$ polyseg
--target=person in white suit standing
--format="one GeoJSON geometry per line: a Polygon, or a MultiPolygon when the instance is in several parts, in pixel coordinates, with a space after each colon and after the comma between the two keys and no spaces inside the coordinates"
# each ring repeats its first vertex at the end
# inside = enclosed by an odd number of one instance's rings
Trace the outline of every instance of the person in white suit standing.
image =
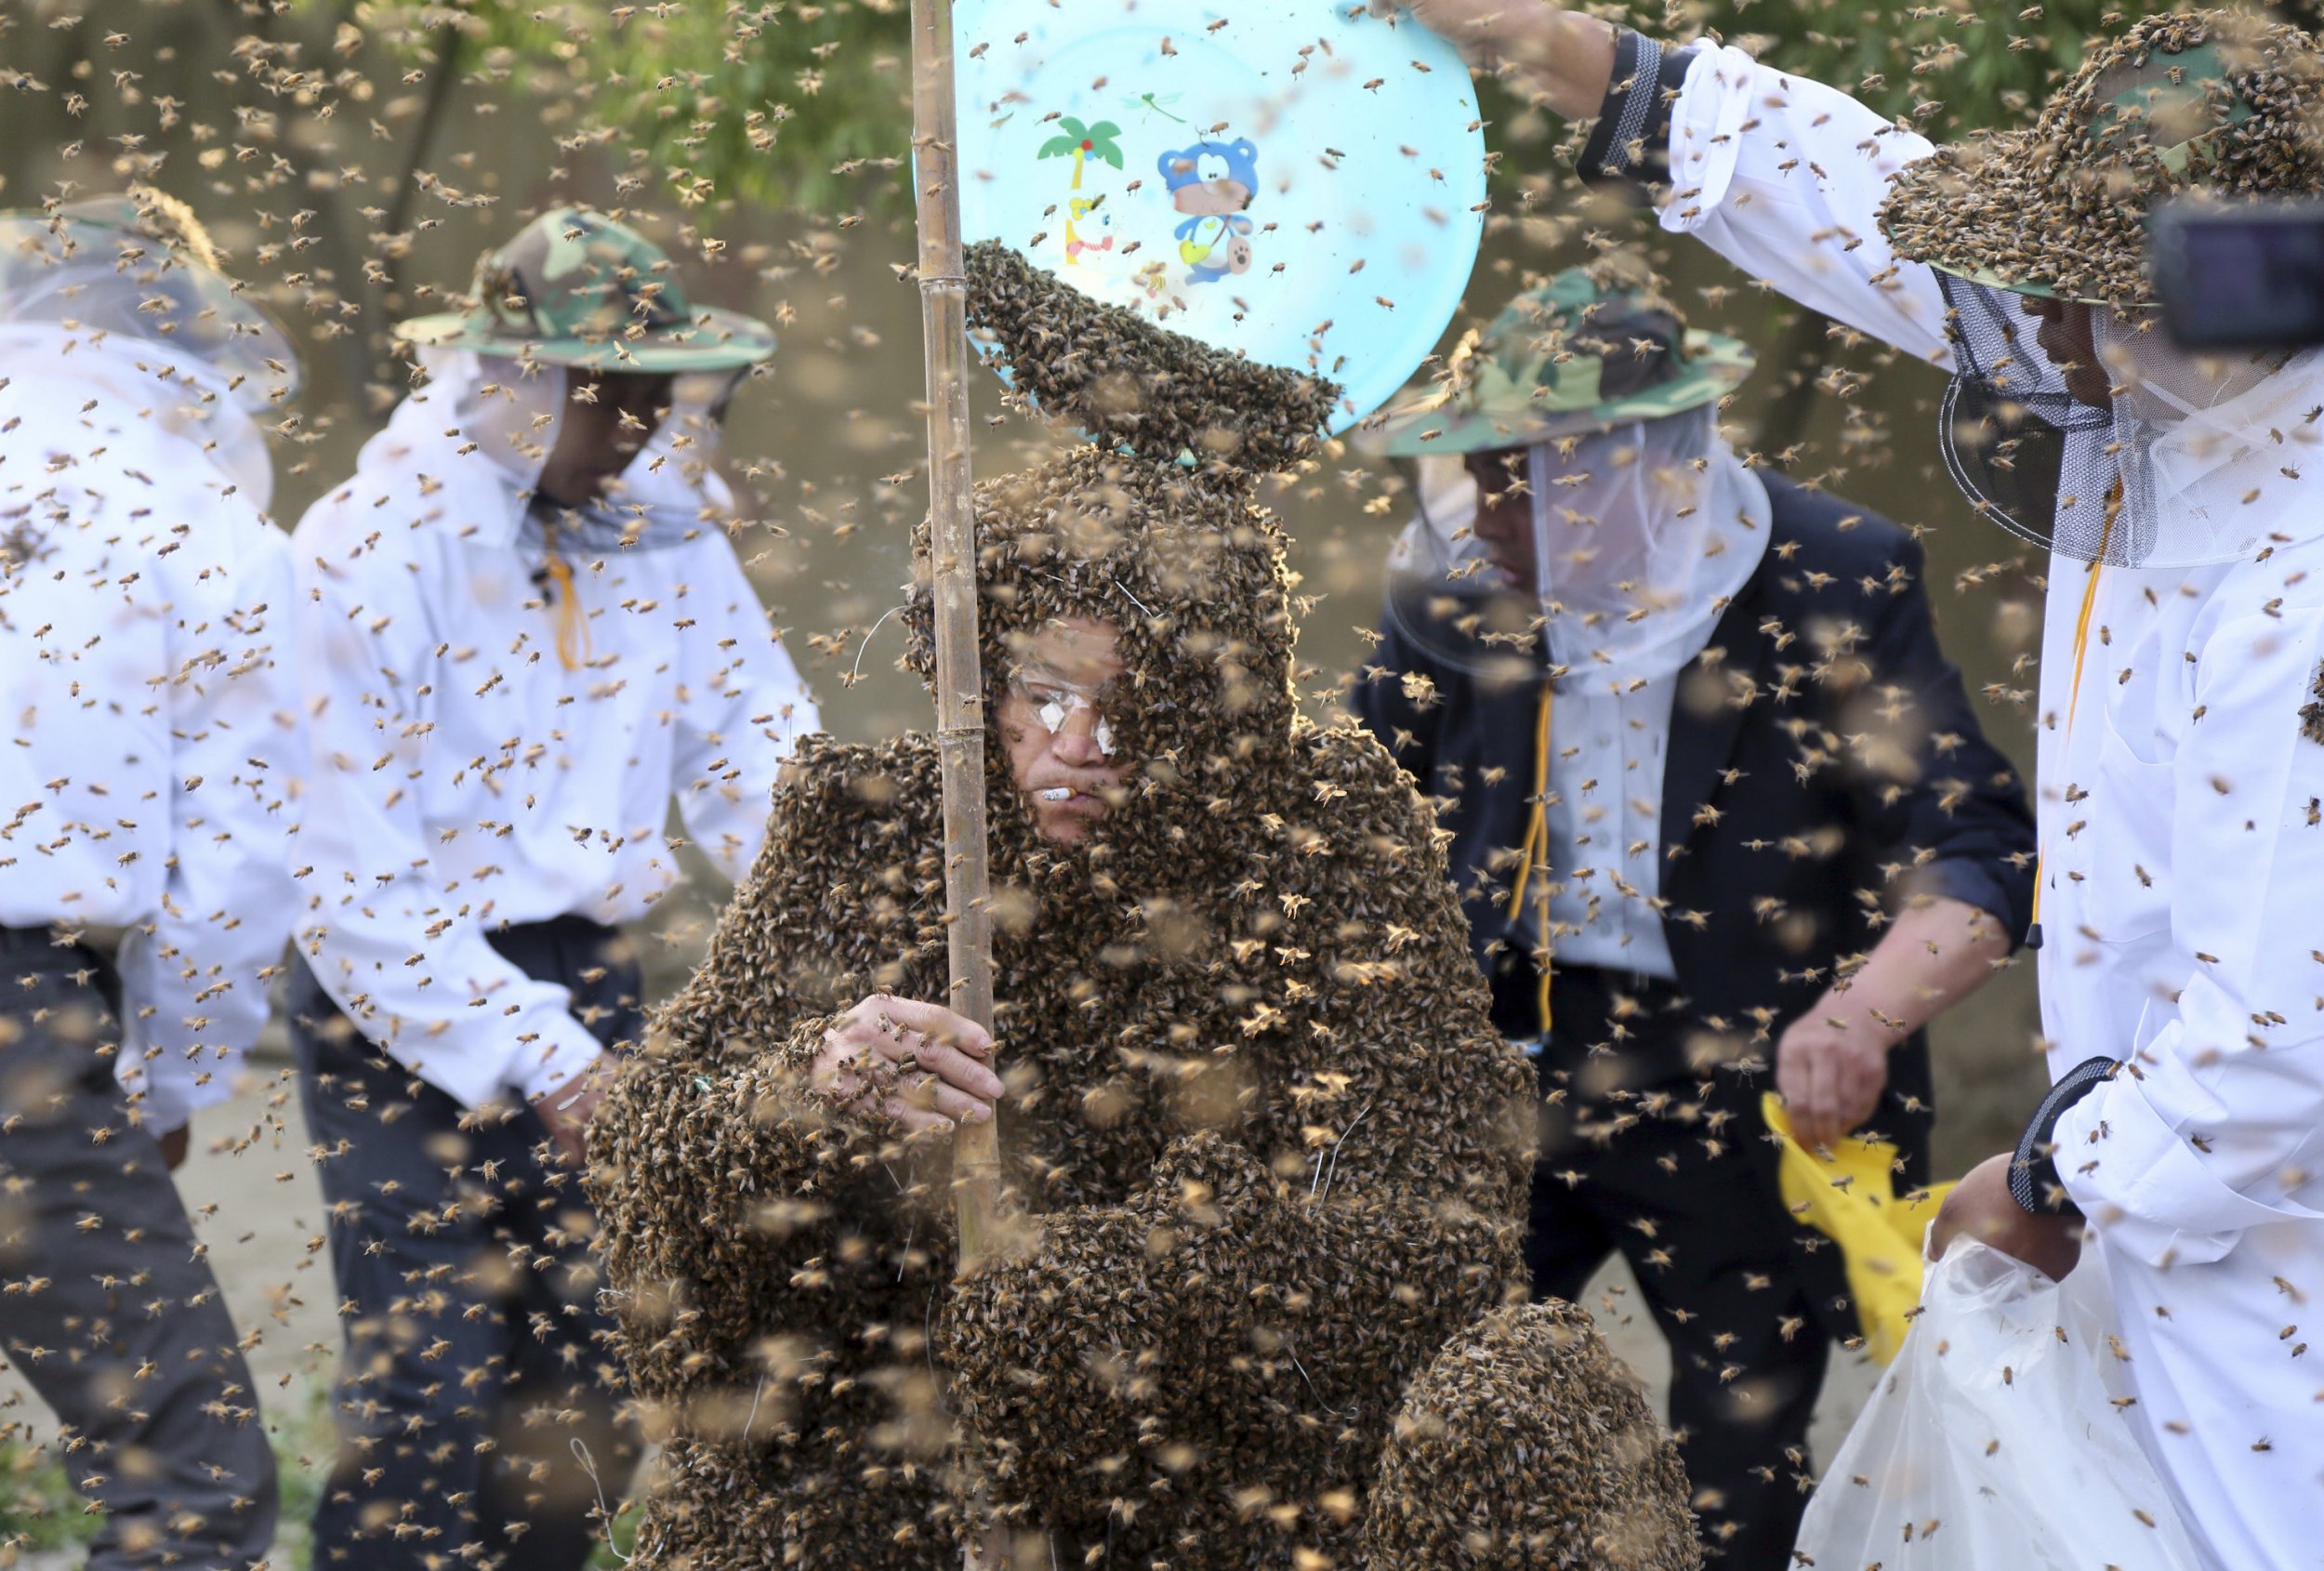
{"type": "Polygon", "coordinates": [[[619,1494],[635,1457],[635,1424],[619,1399],[580,1168],[588,1117],[645,1012],[639,950],[627,932],[678,880],[676,848],[664,836],[673,800],[691,838],[730,880],[757,858],[778,772],[818,714],[729,539],[733,499],[713,463],[726,400],[776,348],[763,323],[688,300],[680,271],[644,234],[602,214],[560,207],[482,258],[464,308],[398,324],[427,376],[297,528],[297,625],[311,761],[297,854],[306,892],[291,992],[292,1037],[327,1201],[335,1276],[347,1315],[337,1465],[313,1515],[318,1564],[349,1571],[467,1564],[578,1571],[593,1554],[597,1498],[619,1494]]]}
{"type": "Polygon", "coordinates": [[[253,1564],[272,1550],[277,1474],[243,1347],[212,1269],[170,1174],[188,1155],[191,1116],[231,1094],[242,1057],[262,1029],[291,921],[284,847],[298,756],[289,541],[265,516],[274,477],[263,429],[298,386],[290,338],[248,296],[191,212],[165,192],[143,189],[0,213],[0,1351],[57,1414],[73,1484],[105,1517],[87,1550],[91,1571],[253,1564]]]}
{"type": "Polygon", "coordinates": [[[1974,1169],[1939,1219],[1937,1244],[1965,1230],[2056,1275],[2084,1254],[2108,1274],[2137,1402],[2128,1412],[2210,1564],[2224,1570],[2323,1565],[2324,1426],[2304,1323],[2324,1293],[2324,991],[2315,891],[2324,886],[2324,350],[2208,359],[2178,350],[2162,331],[2144,260],[2144,217],[2163,200],[2228,201],[2324,191],[2324,147],[2311,128],[2324,99],[2324,63],[2309,33],[2228,10],[2151,17],[2091,50],[2032,128],[1940,150],[1834,90],[1726,46],[1669,46],[1595,20],[1519,0],[1414,0],[1416,18],[1570,118],[1596,118],[1581,173],[1648,186],[1665,230],[1692,234],[1795,300],[1954,373],[1940,434],[1950,469],[1983,513],[2047,544],[2052,553],[2039,715],[2040,994],[2053,1086],[2018,1146],[1974,1169]]]}

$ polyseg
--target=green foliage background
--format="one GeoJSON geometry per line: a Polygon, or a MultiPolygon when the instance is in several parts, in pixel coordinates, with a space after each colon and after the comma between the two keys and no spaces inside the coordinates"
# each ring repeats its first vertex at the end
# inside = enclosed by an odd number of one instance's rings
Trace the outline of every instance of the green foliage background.
{"type": "Polygon", "coordinates": [[[686,206],[726,196],[768,205],[820,205],[845,193],[835,167],[853,161],[900,158],[909,146],[909,21],[905,0],[836,0],[830,4],[719,4],[684,0],[645,4],[437,5],[363,0],[347,20],[410,57],[442,59],[449,45],[461,70],[528,91],[559,109],[544,118],[563,144],[622,147],[626,160],[686,206]]]}
{"type": "MultiPolygon", "coordinates": [[[[627,157],[688,201],[699,191],[765,204],[818,205],[839,192],[834,166],[901,156],[909,140],[909,42],[906,0],[833,0],[827,4],[585,4],[450,6],[361,0],[337,19],[416,59],[441,59],[451,44],[458,69],[501,82],[512,77],[568,109],[555,128],[566,139],[622,143],[627,157]]],[[[1850,0],[1761,0],[1730,7],[1676,0],[1661,8],[1586,7],[1666,38],[1719,35],[1802,73],[1849,88],[1872,106],[1937,135],[2022,122],[2037,109],[2050,85],[2079,59],[2084,39],[2137,13],[2093,0],[1982,8],[1961,0],[1894,8],[1850,0]]]]}

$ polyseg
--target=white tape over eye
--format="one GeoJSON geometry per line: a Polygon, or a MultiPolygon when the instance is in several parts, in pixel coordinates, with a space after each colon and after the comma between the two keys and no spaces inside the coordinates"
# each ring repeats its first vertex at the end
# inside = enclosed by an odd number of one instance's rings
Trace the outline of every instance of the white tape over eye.
{"type": "Polygon", "coordinates": [[[1093,739],[1103,755],[1110,758],[1115,753],[1115,736],[1109,722],[1090,699],[1077,693],[1044,701],[1037,712],[1041,724],[1053,736],[1060,732],[1072,713],[1087,709],[1099,715],[1093,732],[1093,739]]]}

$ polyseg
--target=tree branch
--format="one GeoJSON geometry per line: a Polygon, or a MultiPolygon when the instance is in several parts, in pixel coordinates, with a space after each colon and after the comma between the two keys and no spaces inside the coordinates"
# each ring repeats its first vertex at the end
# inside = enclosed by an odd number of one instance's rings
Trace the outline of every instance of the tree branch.
{"type": "Polygon", "coordinates": [[[381,269],[388,275],[382,288],[383,298],[391,300],[400,295],[404,251],[392,244],[393,237],[404,235],[412,220],[422,161],[427,157],[449,105],[465,41],[457,20],[445,22],[438,31],[436,59],[416,125],[384,219],[384,231],[390,239],[381,269]]]}

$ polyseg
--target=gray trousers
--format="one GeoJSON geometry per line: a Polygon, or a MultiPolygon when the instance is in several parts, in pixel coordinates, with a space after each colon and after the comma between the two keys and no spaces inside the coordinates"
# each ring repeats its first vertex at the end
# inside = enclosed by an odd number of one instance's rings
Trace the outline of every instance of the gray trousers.
{"type": "MultiPolygon", "coordinates": [[[[277,1514],[276,1471],[233,1327],[152,1131],[131,1126],[113,1076],[118,990],[110,965],[90,949],[55,945],[47,933],[0,929],[0,1350],[59,1415],[69,1476],[105,1515],[87,1563],[90,1571],[242,1571],[271,1553],[277,1514]]],[[[30,1425],[0,1416],[0,1439],[21,1438],[30,1425]]]]}

